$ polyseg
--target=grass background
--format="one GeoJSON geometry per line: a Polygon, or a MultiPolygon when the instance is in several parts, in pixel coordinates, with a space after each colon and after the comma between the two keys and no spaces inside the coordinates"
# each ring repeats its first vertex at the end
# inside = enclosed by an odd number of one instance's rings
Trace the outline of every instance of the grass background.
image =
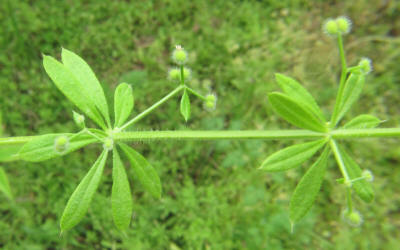
{"type": "MultiPolygon", "coordinates": [[[[190,86],[204,93],[211,91],[218,94],[217,110],[208,113],[198,99],[192,101],[192,118],[186,125],[178,112],[179,98],[169,102],[135,126],[133,130],[190,129],[275,129],[292,127],[272,113],[265,94],[278,89],[273,74],[278,71],[300,80],[316,98],[327,115],[333,107],[339,70],[337,50],[334,41],[324,35],[320,28],[324,19],[347,14],[353,21],[353,32],[344,39],[349,64],[356,64],[361,56],[368,56],[374,61],[374,73],[369,76],[361,99],[346,118],[367,112],[387,121],[383,126],[400,127],[400,67],[400,4],[396,1],[308,1],[304,0],[286,1],[277,0],[263,1],[108,1],[4,0],[0,6],[0,103],[4,136],[30,135],[77,130],[72,121],[72,106],[46,76],[41,63],[41,52],[60,58],[61,46],[80,54],[92,66],[110,98],[117,84],[124,80],[133,85],[135,99],[135,113],[140,112],[174,88],[176,84],[166,81],[166,73],[171,65],[170,53],[175,44],[182,44],[188,51],[194,76],[190,86]]],[[[89,147],[63,158],[40,163],[15,162],[2,164],[9,176],[15,201],[11,202],[0,194],[0,248],[9,249],[294,249],[398,249],[400,222],[400,148],[398,139],[362,139],[348,144],[349,150],[363,169],[371,169],[375,176],[376,200],[370,205],[356,199],[356,208],[363,214],[365,222],[361,228],[351,228],[340,220],[340,212],[345,206],[344,188],[334,182],[341,175],[332,159],[316,204],[302,222],[296,226],[294,235],[289,233],[288,204],[296,184],[311,162],[300,168],[283,173],[261,174],[256,169],[268,154],[295,142],[289,141],[247,141],[189,142],[183,141],[133,144],[135,148],[146,156],[160,174],[164,192],[162,200],[156,200],[143,190],[128,167],[134,198],[134,220],[126,236],[120,234],[113,225],[111,214],[111,169],[109,163],[87,216],[76,228],[59,237],[59,219],[69,197],[100,151],[98,146],[89,147]]]]}

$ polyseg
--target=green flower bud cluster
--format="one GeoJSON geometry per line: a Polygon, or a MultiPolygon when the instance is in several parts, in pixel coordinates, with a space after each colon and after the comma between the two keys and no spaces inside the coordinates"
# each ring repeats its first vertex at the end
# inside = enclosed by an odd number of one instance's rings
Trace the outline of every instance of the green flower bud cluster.
{"type": "Polygon", "coordinates": [[[363,219],[361,214],[356,210],[349,211],[348,209],[347,209],[343,211],[342,216],[343,220],[351,226],[356,227],[360,226],[363,223],[363,219]]]}
{"type": "MultiPolygon", "coordinates": [[[[170,69],[168,74],[168,78],[172,81],[180,82],[181,80],[181,70],[178,68],[173,68],[171,69],[170,69]]],[[[191,70],[185,67],[183,69],[183,73],[184,81],[186,82],[190,80],[191,78],[191,70]]]]}
{"type": "Polygon", "coordinates": [[[373,68],[372,65],[372,60],[366,57],[365,57],[361,59],[358,65],[360,68],[362,73],[367,74],[371,72],[373,68]]]}
{"type": "Polygon", "coordinates": [[[334,36],[341,34],[347,34],[350,32],[352,24],[350,19],[346,17],[342,16],[335,19],[330,18],[326,20],[323,26],[323,29],[325,33],[329,35],[334,36]]]}
{"type": "Polygon", "coordinates": [[[215,94],[209,94],[207,95],[206,96],[206,100],[204,106],[205,104],[206,109],[210,110],[214,110],[216,107],[217,98],[215,94]]]}
{"type": "Polygon", "coordinates": [[[105,138],[103,142],[103,147],[104,149],[109,151],[113,149],[114,144],[114,140],[111,138],[105,138]]]}
{"type": "Polygon", "coordinates": [[[191,78],[191,70],[188,68],[183,66],[187,63],[188,57],[188,53],[184,50],[182,46],[178,45],[177,45],[175,49],[172,53],[172,59],[176,65],[177,64],[180,68],[173,68],[169,70],[168,74],[168,78],[172,81],[178,82],[181,83],[188,82],[191,78]]]}
{"type": "Polygon", "coordinates": [[[183,65],[187,62],[188,58],[188,55],[186,51],[180,45],[176,45],[176,47],[172,54],[172,60],[178,65],[183,65]]]}
{"type": "Polygon", "coordinates": [[[66,152],[68,150],[69,146],[69,138],[66,136],[60,136],[56,138],[54,142],[54,149],[57,153],[62,154],[66,152]]]}

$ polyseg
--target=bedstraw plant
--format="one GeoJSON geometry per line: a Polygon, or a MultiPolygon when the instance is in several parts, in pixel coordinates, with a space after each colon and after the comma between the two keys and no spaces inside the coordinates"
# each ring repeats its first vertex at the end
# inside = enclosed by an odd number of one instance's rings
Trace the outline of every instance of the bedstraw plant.
{"type": "MultiPolygon", "coordinates": [[[[278,115],[300,129],[288,130],[242,130],[202,131],[198,130],[180,131],[145,131],[127,132],[125,131],[161,105],[176,96],[180,95],[180,112],[186,122],[191,118],[191,98],[200,98],[207,109],[215,109],[217,99],[215,94],[210,93],[205,96],[190,87],[191,70],[187,68],[188,54],[181,46],[176,46],[171,58],[177,66],[168,72],[169,80],[177,82],[177,87],[160,100],[128,121],[134,106],[134,99],[132,87],[126,83],[119,84],[114,93],[113,121],[110,115],[111,111],[99,81],[87,63],[75,53],[63,48],[61,54],[61,63],[51,56],[43,55],[43,63],[45,70],[57,87],[81,112],[73,111],[73,118],[80,131],[73,133],[48,134],[37,136],[0,138],[0,161],[20,160],[38,162],[66,155],[90,144],[98,144],[102,146],[102,152],[70,197],[64,210],[60,223],[61,231],[69,230],[79,223],[86,213],[98,186],[108,157],[112,157],[112,176],[113,180],[111,198],[113,219],[117,228],[123,231],[129,227],[132,215],[132,196],[128,179],[121,156],[127,159],[144,188],[156,198],[161,198],[162,186],[157,173],[145,157],[127,144],[127,142],[146,140],[241,140],[248,139],[267,140],[302,139],[310,141],[285,148],[267,157],[257,171],[273,172],[284,171],[300,166],[315,155],[320,154],[300,180],[291,198],[289,212],[292,226],[305,216],[316,199],[326,172],[327,163],[331,158],[335,159],[342,176],[336,181],[343,186],[347,201],[341,216],[351,225],[357,226],[362,223],[362,216],[354,207],[352,200],[354,195],[366,202],[374,201],[374,193],[371,183],[373,176],[371,171],[362,169],[341,144],[341,140],[371,137],[400,137],[400,128],[376,128],[382,121],[378,118],[364,113],[343,123],[342,119],[359,98],[367,75],[372,71],[371,59],[362,58],[356,66],[347,66],[343,44],[343,36],[351,31],[351,22],[345,17],[329,19],[324,23],[323,28],[326,34],[337,40],[339,51],[341,70],[337,96],[331,118],[327,119],[310,93],[295,79],[276,73],[276,80],[282,92],[268,93],[269,104],[278,115]],[[88,117],[98,128],[89,127],[88,117]]],[[[0,189],[11,199],[11,191],[4,171],[0,168],[0,189]]]]}

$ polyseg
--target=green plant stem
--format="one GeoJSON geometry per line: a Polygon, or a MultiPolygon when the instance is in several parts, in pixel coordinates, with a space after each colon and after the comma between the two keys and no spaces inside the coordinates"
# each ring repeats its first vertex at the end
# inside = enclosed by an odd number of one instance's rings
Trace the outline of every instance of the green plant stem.
{"type": "Polygon", "coordinates": [[[184,66],[182,65],[181,64],[180,69],[181,81],[181,85],[184,85],[184,66]]]}
{"type": "Polygon", "coordinates": [[[167,95],[160,100],[144,111],[136,116],[132,119],[126,123],[121,127],[118,129],[121,131],[126,128],[132,125],[143,118],[152,111],[158,107],[172,97],[186,87],[183,85],[181,85],[179,86],[167,95]]]}
{"type": "Polygon", "coordinates": [[[347,72],[347,66],[344,48],[343,45],[343,40],[341,34],[339,34],[337,39],[339,50],[339,54],[342,68],[338,92],[334,109],[333,114],[331,120],[331,126],[332,128],[336,127],[337,123],[338,123],[337,118],[337,117],[339,110],[342,97],[345,85],[345,83],[347,72]]]}
{"type": "Polygon", "coordinates": [[[196,91],[188,87],[186,87],[187,90],[194,95],[204,101],[205,101],[207,100],[205,96],[202,95],[196,91]]]}
{"type": "MultiPolygon", "coordinates": [[[[224,130],[220,131],[216,130],[211,130],[201,131],[195,130],[159,131],[148,131],[120,132],[114,133],[114,140],[137,141],[148,139],[161,140],[178,140],[182,139],[191,140],[212,140],[233,139],[231,140],[246,139],[273,140],[286,139],[320,139],[329,136],[333,139],[346,139],[369,138],[394,137],[400,137],[400,128],[375,128],[373,129],[344,129],[333,131],[329,133],[323,133],[306,130],[224,130]]],[[[23,136],[21,137],[10,137],[0,138],[0,145],[23,144],[37,137],[38,136],[23,136]]]]}
{"type": "Polygon", "coordinates": [[[330,145],[332,150],[334,154],[340,170],[345,180],[345,184],[350,183],[350,179],[345,166],[342,158],[336,143],[335,140],[331,139],[330,141],[330,145]]]}
{"type": "Polygon", "coordinates": [[[210,140],[233,139],[265,139],[269,140],[286,139],[316,139],[325,137],[324,133],[320,133],[306,130],[271,130],[267,131],[251,130],[240,131],[236,130],[212,131],[214,130],[200,131],[184,131],[146,131],[124,132],[114,134],[114,140],[128,140],[126,141],[135,140],[166,140],[170,139],[177,140],[210,140]]]}

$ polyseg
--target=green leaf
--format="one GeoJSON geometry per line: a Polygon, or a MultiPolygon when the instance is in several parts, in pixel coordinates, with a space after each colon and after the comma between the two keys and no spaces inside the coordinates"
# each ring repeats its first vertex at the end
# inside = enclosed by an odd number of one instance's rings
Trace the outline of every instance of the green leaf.
{"type": "Polygon", "coordinates": [[[112,209],[113,219],[116,226],[119,230],[124,231],[129,227],[132,215],[132,209],[133,209],[131,192],[127,176],[122,162],[117,150],[114,146],[113,153],[113,165],[112,176],[113,180],[111,201],[112,199],[112,209]]]}
{"type": "Polygon", "coordinates": [[[298,82],[294,79],[278,73],[276,75],[275,73],[276,80],[283,91],[285,93],[290,97],[297,101],[301,102],[305,105],[307,105],[308,109],[309,110],[323,122],[326,122],[325,118],[321,110],[312,95],[298,82]]]}
{"type": "Polygon", "coordinates": [[[81,82],[79,82],[69,69],[61,63],[55,59],[49,56],[43,55],[43,63],[45,70],[49,76],[61,92],[73,103],[83,112],[101,127],[106,128],[104,121],[96,106],[92,101],[90,97],[93,93],[88,92],[81,82]]]}
{"type": "Polygon", "coordinates": [[[187,122],[190,117],[191,108],[190,103],[189,96],[186,89],[185,89],[181,99],[180,106],[180,111],[186,122],[187,122]]]}
{"type": "Polygon", "coordinates": [[[324,124],[313,114],[309,110],[308,106],[303,104],[284,94],[276,92],[268,94],[269,100],[275,112],[283,118],[294,125],[298,127],[315,131],[321,132],[325,132],[326,128],[324,124]]]}
{"type": "Polygon", "coordinates": [[[300,166],[303,163],[313,156],[319,149],[325,145],[327,141],[326,139],[321,139],[323,140],[319,140],[305,143],[291,146],[274,153],[267,158],[261,165],[260,169],[271,172],[279,171],[283,171],[300,166]]]}
{"type": "Polygon", "coordinates": [[[159,198],[161,197],[161,183],[158,175],[154,168],[153,168],[143,156],[130,147],[125,144],[119,143],[120,147],[128,158],[135,173],[139,180],[147,191],[151,193],[154,197],[159,198]]]}
{"type": "Polygon", "coordinates": [[[107,101],[106,100],[103,89],[100,84],[94,73],[88,64],[80,57],[74,53],[66,49],[62,48],[62,62],[70,71],[80,83],[83,88],[84,88],[86,93],[89,93],[89,98],[91,98],[91,102],[97,107],[98,111],[102,114],[108,125],[110,125],[110,118],[107,101]]]}
{"type": "Polygon", "coordinates": [[[60,226],[62,231],[69,230],[80,222],[86,213],[87,211],[93,196],[99,184],[103,171],[106,162],[108,151],[104,150],[86,175],[82,180],[71,196],[65,208],[61,219],[60,226]]]}
{"type": "Polygon", "coordinates": [[[318,159],[305,174],[301,179],[296,188],[292,196],[290,203],[290,219],[292,223],[298,222],[299,220],[303,218],[312,206],[320,190],[321,185],[325,174],[329,152],[328,148],[326,148],[318,159]]]}
{"type": "Polygon", "coordinates": [[[351,73],[345,84],[345,86],[343,90],[343,94],[340,100],[338,115],[335,121],[335,125],[337,124],[348,111],[351,107],[358,99],[362,91],[362,89],[364,85],[365,80],[365,76],[364,74],[356,73],[351,73]]]}
{"type": "Polygon", "coordinates": [[[374,128],[378,126],[382,121],[374,116],[365,114],[361,115],[360,115],[354,118],[344,125],[343,128],[348,129],[361,129],[374,128]]]}
{"type": "Polygon", "coordinates": [[[4,170],[0,166],[0,191],[4,193],[9,199],[13,199],[13,197],[11,191],[10,185],[6,174],[4,170]]]}
{"type": "MultiPolygon", "coordinates": [[[[364,201],[368,203],[372,201],[374,198],[374,193],[372,187],[372,185],[364,179],[352,183],[352,187],[357,195],[364,201]]],[[[358,164],[346,153],[343,147],[339,146],[339,150],[341,154],[343,161],[350,179],[354,179],[357,178],[362,177],[362,171],[358,164]]]]}
{"type": "Polygon", "coordinates": [[[24,143],[20,143],[16,144],[4,144],[0,145],[0,162],[5,162],[14,161],[19,159],[19,155],[18,154],[21,149],[24,145],[24,143]]]}
{"type": "Polygon", "coordinates": [[[65,155],[85,146],[89,144],[98,141],[89,135],[85,134],[81,134],[73,137],[66,145],[65,150],[61,152],[56,150],[55,143],[56,139],[64,136],[70,139],[73,134],[67,133],[61,133],[57,134],[48,134],[39,136],[32,140],[28,142],[23,146],[19,152],[19,158],[26,161],[34,162],[38,162],[65,155]]]}
{"type": "Polygon", "coordinates": [[[122,84],[119,84],[115,91],[114,98],[114,104],[115,122],[114,127],[118,127],[122,126],[127,119],[131,113],[134,106],[134,99],[131,86],[129,84],[125,83],[120,83],[122,84]]]}

